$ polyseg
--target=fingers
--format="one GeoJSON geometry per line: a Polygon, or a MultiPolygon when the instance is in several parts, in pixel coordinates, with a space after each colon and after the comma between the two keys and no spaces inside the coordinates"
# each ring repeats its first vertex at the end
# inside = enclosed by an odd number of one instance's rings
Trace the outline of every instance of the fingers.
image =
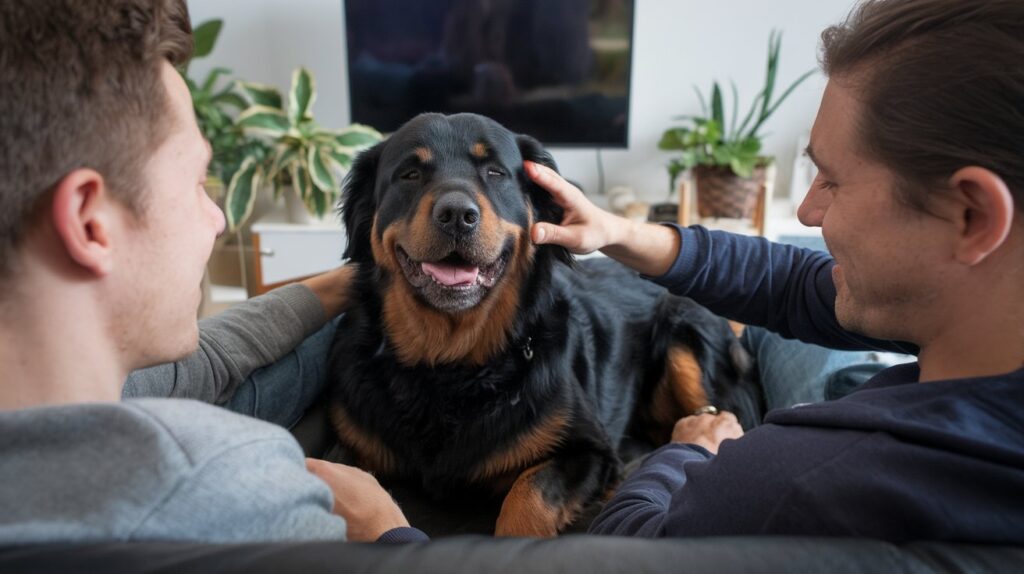
{"type": "Polygon", "coordinates": [[[576,247],[579,243],[578,233],[575,233],[572,229],[547,223],[539,222],[534,225],[531,232],[533,243],[538,244],[552,243],[571,248],[576,247]]]}
{"type": "Polygon", "coordinates": [[[564,208],[573,207],[583,196],[583,192],[567,181],[551,168],[527,160],[524,164],[525,171],[532,180],[550,193],[557,204],[564,208]]]}
{"type": "Polygon", "coordinates": [[[306,469],[313,474],[321,477],[334,476],[351,480],[371,480],[377,482],[373,474],[364,470],[351,466],[313,458],[305,458],[306,469]]]}
{"type": "Polygon", "coordinates": [[[716,414],[704,413],[704,414],[684,416],[676,421],[675,426],[677,428],[693,426],[693,425],[709,423],[713,422],[718,415],[716,414]]]}
{"type": "Polygon", "coordinates": [[[713,453],[717,453],[718,447],[724,440],[740,438],[744,433],[734,413],[722,411],[717,414],[703,413],[705,414],[685,416],[677,421],[672,432],[671,441],[686,444],[695,444],[703,447],[713,453]]]}

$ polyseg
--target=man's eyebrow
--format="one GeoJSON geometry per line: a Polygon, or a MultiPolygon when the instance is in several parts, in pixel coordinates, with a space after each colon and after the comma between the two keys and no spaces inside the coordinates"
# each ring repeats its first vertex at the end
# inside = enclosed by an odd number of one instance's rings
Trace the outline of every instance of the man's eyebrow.
{"type": "Polygon", "coordinates": [[[828,167],[822,164],[820,159],[816,156],[811,144],[810,144],[805,148],[804,152],[821,173],[830,174],[831,172],[828,167]]]}

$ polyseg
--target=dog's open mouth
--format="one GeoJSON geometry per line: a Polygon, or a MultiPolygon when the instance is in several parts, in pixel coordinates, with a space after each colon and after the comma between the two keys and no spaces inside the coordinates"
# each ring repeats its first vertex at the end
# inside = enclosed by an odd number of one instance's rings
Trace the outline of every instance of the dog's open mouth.
{"type": "Polygon", "coordinates": [[[476,263],[455,252],[440,260],[431,262],[413,260],[401,246],[396,248],[398,259],[406,279],[421,298],[431,305],[441,310],[450,312],[467,310],[477,305],[496,284],[503,275],[512,251],[510,244],[504,249],[499,257],[488,263],[476,263]]]}

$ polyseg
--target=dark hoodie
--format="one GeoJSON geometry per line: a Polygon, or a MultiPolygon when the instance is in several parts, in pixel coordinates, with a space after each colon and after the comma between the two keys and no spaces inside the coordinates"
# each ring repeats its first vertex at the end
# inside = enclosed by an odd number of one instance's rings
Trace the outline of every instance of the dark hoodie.
{"type": "MultiPolygon", "coordinates": [[[[855,392],[839,400],[772,411],[763,424],[739,440],[723,442],[716,457],[695,445],[668,445],[652,454],[619,490],[590,528],[593,533],[645,536],[693,536],[765,534],[855,536],[893,541],[932,540],[1024,544],[1024,369],[999,376],[920,383],[917,363],[885,369],[855,392]]],[[[909,345],[871,340],[844,332],[835,321],[831,258],[826,254],[695,228],[681,229],[683,248],[673,270],[656,281],[730,316],[818,344],[850,348],[878,348],[907,352],[909,345]]]]}

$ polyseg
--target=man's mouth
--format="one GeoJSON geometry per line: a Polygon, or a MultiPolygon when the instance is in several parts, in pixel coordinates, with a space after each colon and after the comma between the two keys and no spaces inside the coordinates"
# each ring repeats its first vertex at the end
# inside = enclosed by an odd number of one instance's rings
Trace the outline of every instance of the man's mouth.
{"type": "Polygon", "coordinates": [[[406,279],[421,298],[431,305],[443,311],[464,311],[477,305],[502,276],[511,253],[510,245],[493,261],[486,263],[477,263],[455,252],[437,261],[414,261],[402,247],[396,247],[398,259],[406,279]]]}

